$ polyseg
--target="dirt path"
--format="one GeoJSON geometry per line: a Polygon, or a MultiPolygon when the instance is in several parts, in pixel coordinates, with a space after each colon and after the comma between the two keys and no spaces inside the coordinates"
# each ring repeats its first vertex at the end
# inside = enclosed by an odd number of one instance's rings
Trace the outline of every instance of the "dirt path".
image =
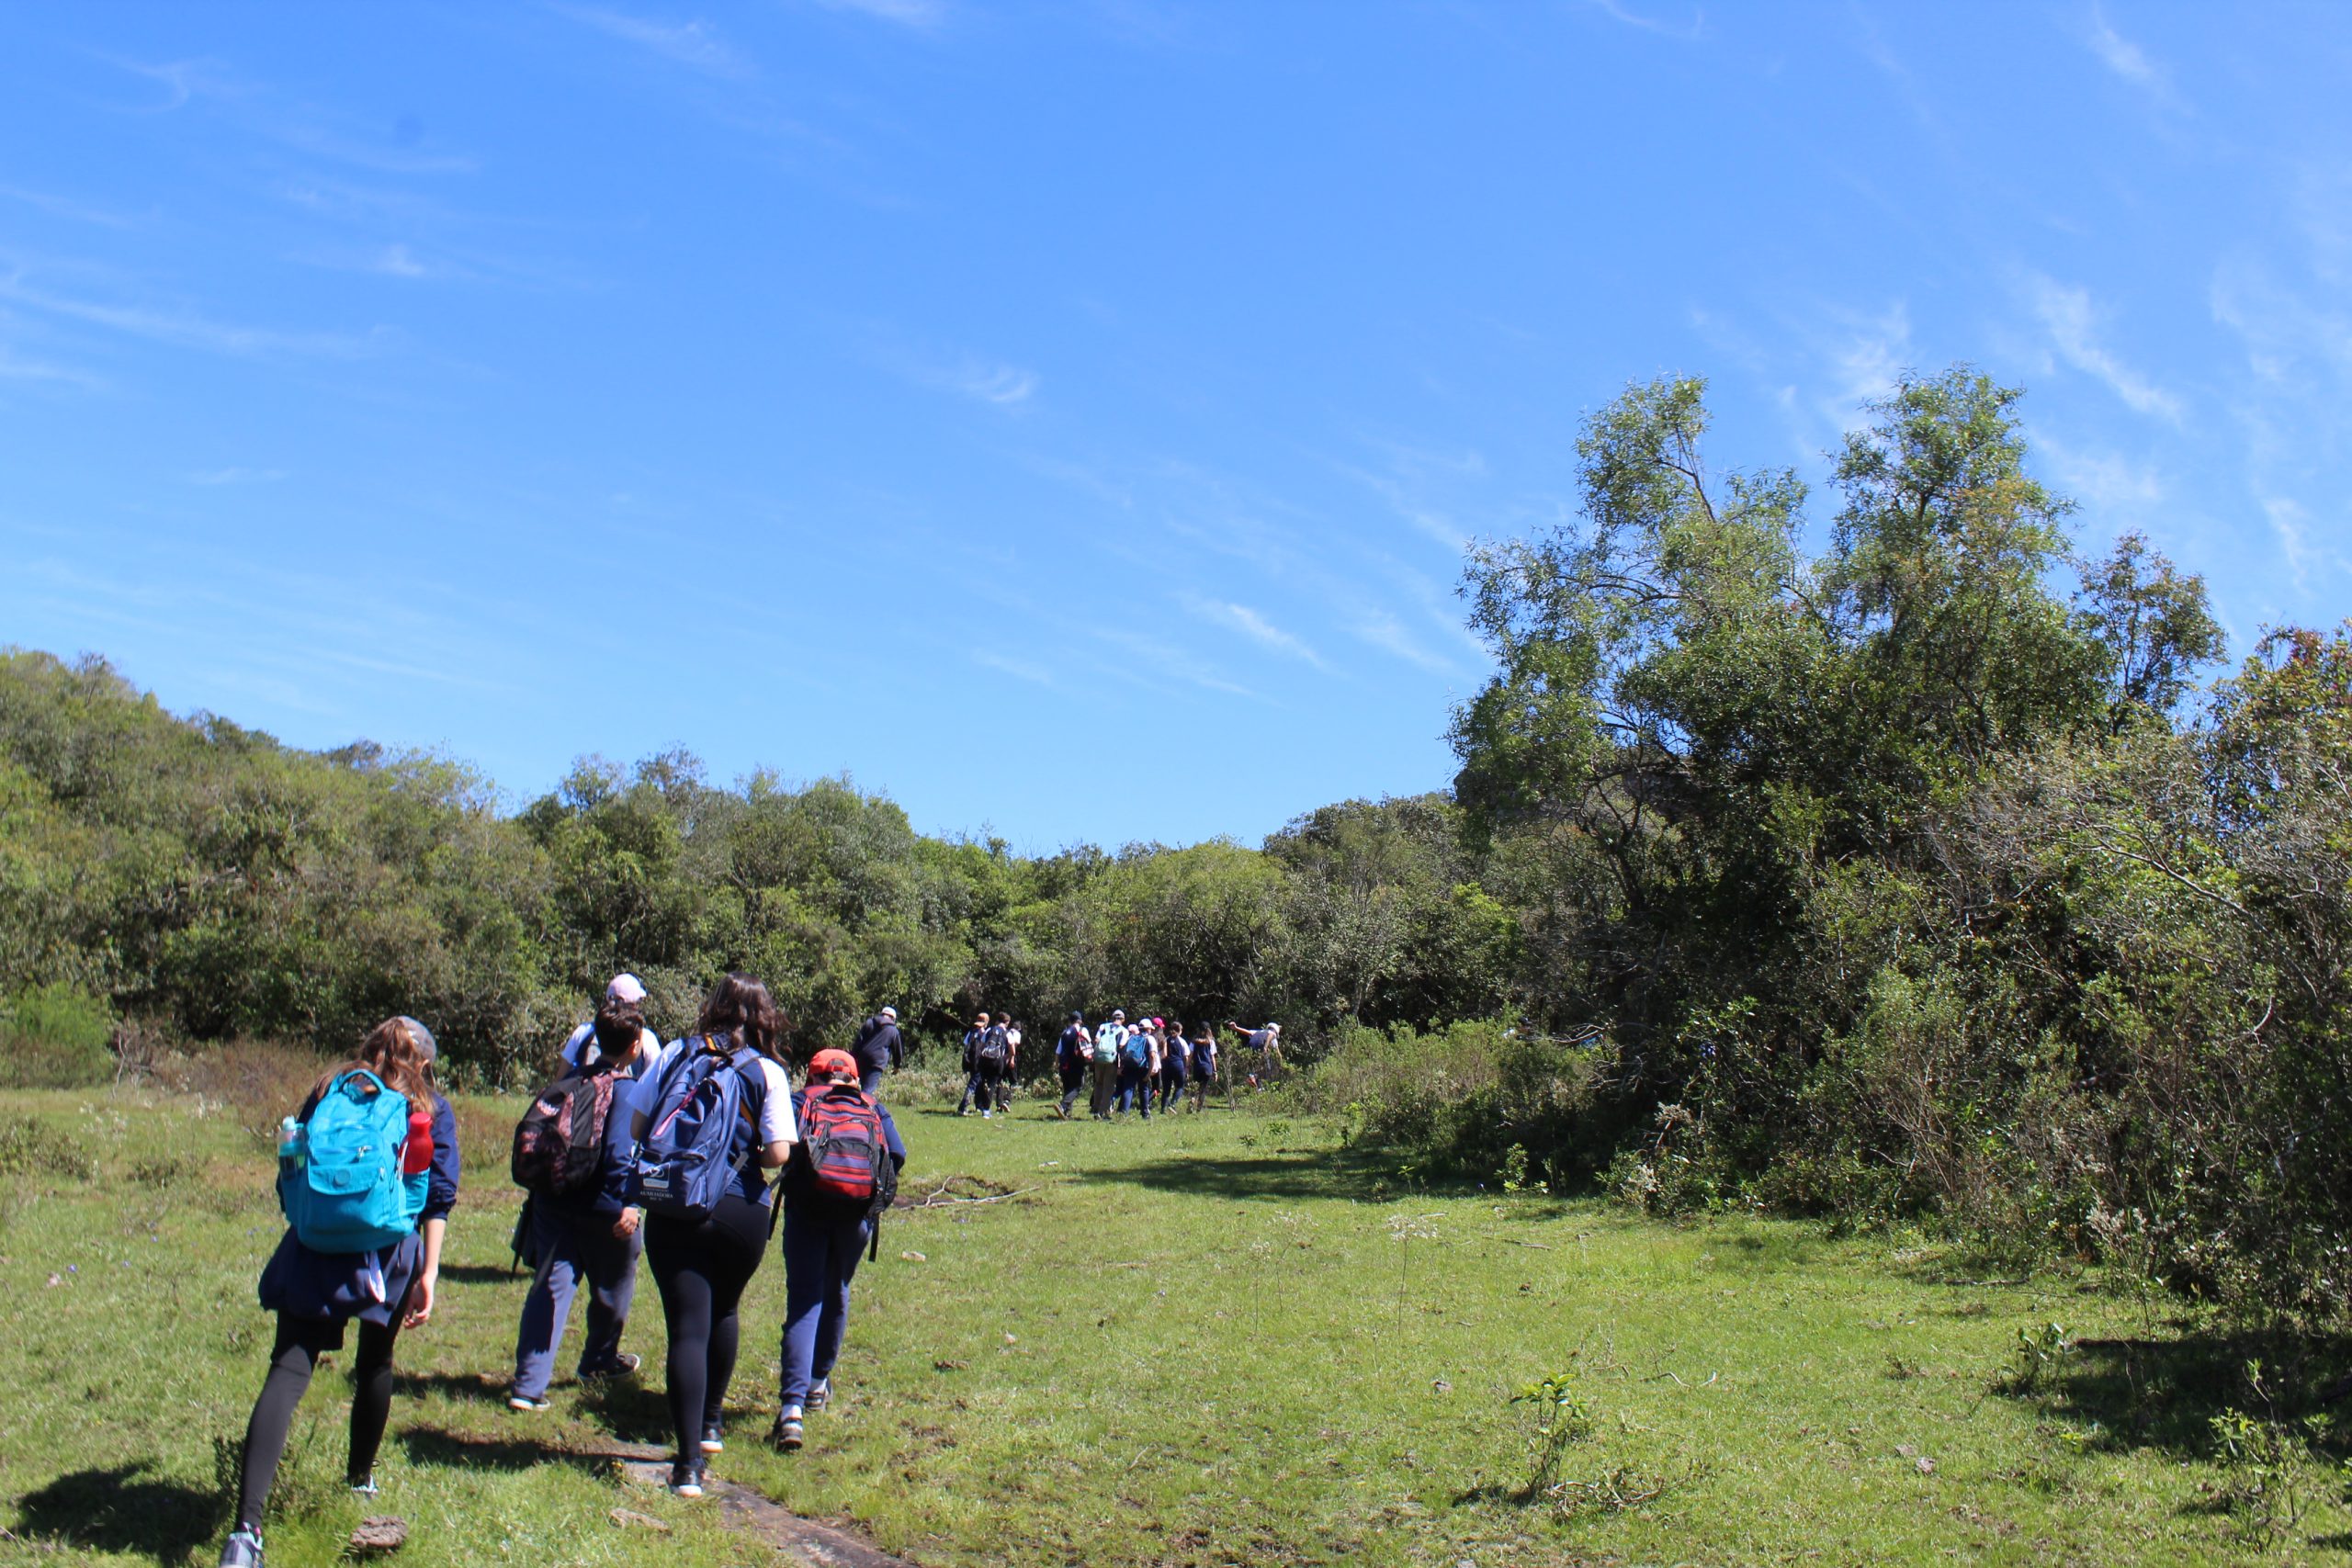
{"type": "MultiPolygon", "coordinates": [[[[717,1503],[732,1528],[775,1549],[790,1562],[812,1568],[914,1568],[908,1561],[887,1553],[842,1530],[800,1518],[749,1487],[713,1477],[707,1482],[707,1495],[717,1503]]],[[[667,1485],[670,1461],[668,1454],[649,1446],[602,1450],[626,1478],[658,1488],[667,1485]]]]}

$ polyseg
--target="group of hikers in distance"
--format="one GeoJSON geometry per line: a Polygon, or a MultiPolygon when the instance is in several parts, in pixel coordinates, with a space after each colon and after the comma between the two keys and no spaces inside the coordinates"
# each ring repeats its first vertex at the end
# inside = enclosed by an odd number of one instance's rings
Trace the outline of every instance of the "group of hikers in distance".
{"type": "MultiPolygon", "coordinates": [[[[782,1053],[790,1026],[760,980],[730,973],[713,987],[690,1034],[664,1045],[643,1021],[644,985],[626,974],[610,982],[594,1020],[564,1043],[561,1075],[533,1098],[514,1133],[511,1169],[528,1196],[515,1242],[536,1269],[521,1313],[508,1404],[519,1416],[543,1411],[572,1300],[584,1282],[590,1300],[577,1376],[585,1380],[635,1372],[640,1359],[621,1349],[640,1254],[661,1296],[668,1338],[664,1387],[677,1445],[668,1484],[681,1497],[703,1495],[710,1455],[724,1450],[723,1404],[738,1361],[741,1299],[780,1227],[786,1279],[778,1411],[768,1439],[786,1452],[803,1446],[806,1420],[829,1404],[859,1256],[875,1248],[907,1151],[876,1091],[897,1042],[865,1058],[835,1048],[815,1051],[795,1089],[782,1053]]],[[[447,1220],[458,1201],[461,1166],[454,1111],[435,1083],[436,1041],[423,1021],[399,1015],[370,1031],[351,1061],[322,1075],[280,1128],[278,1191],[288,1226],[259,1277],[259,1303],[278,1318],[269,1367],[242,1443],[233,1527],[219,1560],[224,1568],[261,1568],[264,1515],[296,1409],[322,1356],[342,1350],[349,1325],[358,1324],[345,1478],[355,1495],[376,1496],[375,1462],[388,1424],[398,1336],[433,1318],[447,1220]]]]}
{"type": "MultiPolygon", "coordinates": [[[[1102,1024],[1090,1030],[1081,1011],[1071,1011],[1057,1042],[1054,1061],[1063,1091],[1056,1114],[1069,1121],[1078,1099],[1091,1089],[1090,1111],[1098,1120],[1123,1118],[1131,1108],[1148,1122],[1156,1105],[1164,1115],[1181,1107],[1189,1095],[1193,1111],[1203,1111],[1209,1089],[1223,1080],[1224,1066],[1215,1032],[1205,1022],[1188,1037],[1181,1021],[1144,1016],[1130,1026],[1125,1010],[1116,1008],[1102,1024]]],[[[957,1114],[990,1118],[1009,1106],[1011,1088],[1019,1082],[1020,1024],[1008,1014],[980,1012],[962,1039],[964,1086],[957,1114]]],[[[1228,1021],[1226,1027],[1246,1038],[1257,1062],[1247,1077],[1252,1088],[1281,1066],[1280,1024],[1270,1022],[1257,1031],[1228,1021]]],[[[888,1031],[896,1041],[895,1013],[889,1013],[888,1031]]],[[[877,1031],[879,1017],[867,1021],[866,1031],[877,1031]]]]}

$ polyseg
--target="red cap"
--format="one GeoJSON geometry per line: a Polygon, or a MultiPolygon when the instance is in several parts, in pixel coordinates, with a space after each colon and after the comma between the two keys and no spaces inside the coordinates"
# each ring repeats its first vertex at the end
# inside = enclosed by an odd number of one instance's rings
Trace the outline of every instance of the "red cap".
{"type": "Polygon", "coordinates": [[[857,1062],[849,1053],[836,1048],[829,1048],[818,1052],[809,1062],[808,1071],[811,1079],[831,1077],[854,1079],[859,1077],[857,1062]]]}

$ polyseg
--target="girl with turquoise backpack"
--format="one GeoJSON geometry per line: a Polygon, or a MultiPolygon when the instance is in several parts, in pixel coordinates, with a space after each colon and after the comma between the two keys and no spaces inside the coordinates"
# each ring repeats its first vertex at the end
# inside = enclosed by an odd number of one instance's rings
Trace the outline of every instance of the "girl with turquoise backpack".
{"type": "Polygon", "coordinates": [[[446,1221],[457,1199],[459,1167],[454,1112],[431,1082],[437,1044],[424,1024],[402,1015],[371,1030],[352,1062],[323,1076],[280,1131],[278,1192],[289,1226],[259,1279],[259,1303],[278,1315],[269,1371],[248,1424],[242,1452],[235,1527],[219,1560],[223,1568],[262,1568],[262,1517],[294,1414],[322,1355],[343,1348],[347,1324],[358,1321],[346,1477],[355,1495],[375,1497],[374,1463],[389,1417],[394,1343],[401,1327],[424,1325],[433,1314],[446,1221]]]}

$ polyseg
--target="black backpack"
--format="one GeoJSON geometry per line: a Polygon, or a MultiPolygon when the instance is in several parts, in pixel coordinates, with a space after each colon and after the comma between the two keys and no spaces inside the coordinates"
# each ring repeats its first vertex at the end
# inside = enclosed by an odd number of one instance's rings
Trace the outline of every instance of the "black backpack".
{"type": "Polygon", "coordinates": [[[536,1195],[560,1197],[580,1192],[595,1183],[615,1096],[615,1072],[601,1063],[588,1069],[568,1074],[539,1090],[515,1127],[510,1173],[516,1185],[536,1195]]]}

